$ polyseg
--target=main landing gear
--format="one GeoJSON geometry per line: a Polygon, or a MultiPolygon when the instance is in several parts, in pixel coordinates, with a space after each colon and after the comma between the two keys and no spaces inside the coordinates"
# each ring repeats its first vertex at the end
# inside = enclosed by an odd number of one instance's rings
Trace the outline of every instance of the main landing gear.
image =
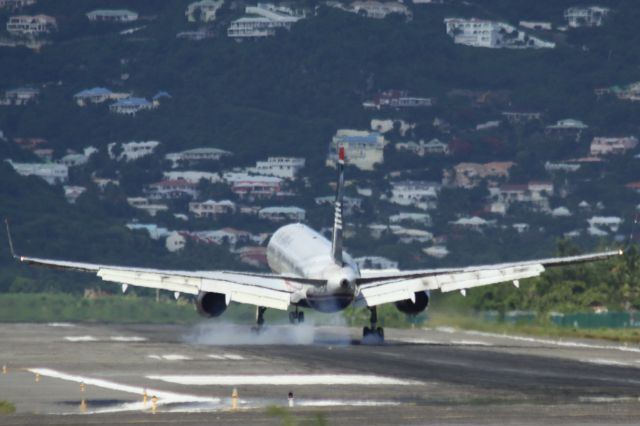
{"type": "Polygon", "coordinates": [[[289,322],[292,324],[300,324],[304,322],[304,312],[300,312],[298,311],[298,307],[296,305],[296,308],[294,312],[289,312],[289,322]]]}
{"type": "Polygon", "coordinates": [[[251,331],[256,334],[257,334],[261,333],[264,329],[264,314],[267,308],[258,306],[256,309],[256,325],[251,328],[251,331]]]}
{"type": "Polygon", "coordinates": [[[363,327],[363,338],[362,342],[370,344],[380,344],[384,343],[384,329],[381,327],[376,327],[377,323],[377,308],[374,306],[369,308],[370,312],[370,327],[363,327]]]}

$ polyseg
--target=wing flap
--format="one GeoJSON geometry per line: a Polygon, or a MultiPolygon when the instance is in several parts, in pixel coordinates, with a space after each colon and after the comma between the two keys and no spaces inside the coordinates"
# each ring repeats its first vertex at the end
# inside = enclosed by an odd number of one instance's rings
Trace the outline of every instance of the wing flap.
{"type": "Polygon", "coordinates": [[[104,268],[100,268],[96,274],[104,280],[124,284],[149,288],[156,288],[176,292],[180,292],[194,295],[198,293],[202,282],[202,278],[173,274],[169,271],[165,273],[118,269],[104,268]]]}

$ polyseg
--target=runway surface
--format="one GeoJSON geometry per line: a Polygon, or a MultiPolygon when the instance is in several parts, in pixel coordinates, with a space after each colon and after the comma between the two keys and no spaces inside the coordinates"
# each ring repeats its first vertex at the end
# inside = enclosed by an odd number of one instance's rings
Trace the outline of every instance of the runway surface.
{"type": "Polygon", "coordinates": [[[247,327],[210,323],[193,326],[159,325],[96,325],[55,323],[51,324],[3,324],[0,328],[0,365],[6,365],[6,373],[0,374],[0,399],[16,404],[17,414],[0,416],[0,425],[149,424],[283,424],[290,414],[298,424],[449,424],[453,425],[482,424],[637,424],[640,420],[640,346],[585,340],[563,340],[487,334],[449,329],[386,330],[387,342],[380,346],[361,345],[359,329],[275,326],[256,340],[247,327]],[[293,408],[285,412],[276,408],[289,406],[288,392],[294,393],[293,408]],[[234,387],[238,393],[238,410],[232,410],[234,387]]]}

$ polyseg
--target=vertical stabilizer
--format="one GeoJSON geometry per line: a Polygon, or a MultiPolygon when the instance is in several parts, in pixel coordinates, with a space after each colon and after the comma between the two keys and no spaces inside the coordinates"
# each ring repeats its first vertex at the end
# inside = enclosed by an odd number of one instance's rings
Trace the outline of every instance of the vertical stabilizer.
{"type": "Polygon", "coordinates": [[[345,155],[344,146],[340,146],[337,166],[338,170],[338,180],[336,190],[336,196],[334,205],[335,209],[334,216],[334,222],[332,240],[332,258],[337,264],[342,265],[343,263],[343,258],[342,254],[343,248],[343,196],[344,177],[345,155]]]}

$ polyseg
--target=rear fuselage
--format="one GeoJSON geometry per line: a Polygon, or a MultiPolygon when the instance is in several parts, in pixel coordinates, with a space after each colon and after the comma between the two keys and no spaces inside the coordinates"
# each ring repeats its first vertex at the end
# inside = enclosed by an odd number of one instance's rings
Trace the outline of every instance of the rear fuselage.
{"type": "Polygon", "coordinates": [[[327,285],[320,287],[308,285],[303,290],[304,297],[297,304],[301,306],[305,306],[325,312],[333,312],[341,310],[349,306],[354,299],[356,290],[355,281],[360,275],[357,265],[347,253],[343,253],[343,265],[339,265],[333,260],[331,252],[331,242],[322,235],[305,225],[297,223],[284,226],[280,228],[273,234],[267,247],[267,260],[270,268],[276,273],[306,278],[327,280],[327,285]]]}

